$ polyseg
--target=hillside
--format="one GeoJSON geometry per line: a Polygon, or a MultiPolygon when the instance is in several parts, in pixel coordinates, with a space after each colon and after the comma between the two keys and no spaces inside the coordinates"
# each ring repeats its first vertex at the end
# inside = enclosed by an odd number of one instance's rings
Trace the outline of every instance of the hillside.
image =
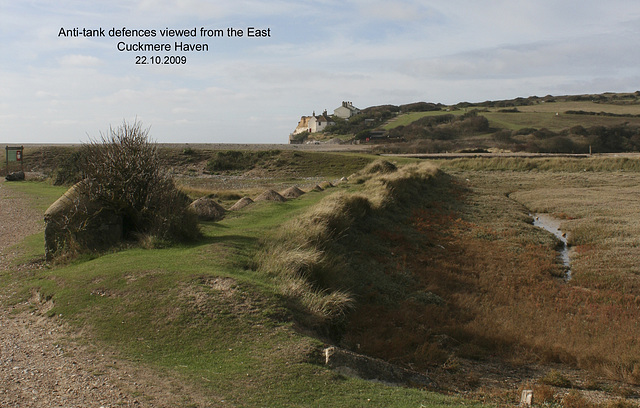
{"type": "Polygon", "coordinates": [[[418,103],[398,106],[384,105],[363,109],[361,114],[353,117],[347,122],[341,121],[321,134],[314,134],[309,136],[319,140],[329,140],[335,137],[380,145],[379,150],[388,152],[423,153],[482,151],[581,153],[627,152],[640,150],[640,93],[609,93],[594,95],[584,95],[532,97],[477,103],[465,102],[450,106],[430,103],[418,103]]]}

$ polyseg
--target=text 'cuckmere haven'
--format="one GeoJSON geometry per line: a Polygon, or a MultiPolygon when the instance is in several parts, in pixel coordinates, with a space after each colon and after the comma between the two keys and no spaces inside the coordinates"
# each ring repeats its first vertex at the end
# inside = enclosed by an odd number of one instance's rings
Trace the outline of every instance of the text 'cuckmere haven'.
{"type": "Polygon", "coordinates": [[[180,29],[171,29],[167,27],[163,29],[129,29],[125,27],[108,29],[100,28],[67,28],[61,27],[58,33],[58,37],[73,38],[81,37],[88,38],[104,38],[108,37],[121,39],[116,45],[116,51],[138,53],[135,57],[135,65],[144,65],[186,64],[187,60],[185,53],[192,52],[207,52],[211,49],[207,42],[194,42],[194,38],[212,38],[225,37],[266,38],[272,35],[271,28],[263,28],[249,27],[242,29],[231,27],[224,29],[212,29],[207,27],[180,29]],[[154,42],[153,38],[188,38],[191,42],[176,41],[172,43],[166,42],[154,42]],[[170,52],[181,53],[177,55],[165,55],[170,52]],[[145,54],[140,53],[163,53],[163,55],[145,54]]]}
{"type": "Polygon", "coordinates": [[[140,43],[142,42],[132,43],[118,42],[117,47],[118,51],[135,52],[172,52],[170,51],[185,52],[197,51],[204,52],[209,51],[209,45],[205,43],[193,44],[181,42],[175,42],[173,48],[171,44],[167,43],[140,43]]]}

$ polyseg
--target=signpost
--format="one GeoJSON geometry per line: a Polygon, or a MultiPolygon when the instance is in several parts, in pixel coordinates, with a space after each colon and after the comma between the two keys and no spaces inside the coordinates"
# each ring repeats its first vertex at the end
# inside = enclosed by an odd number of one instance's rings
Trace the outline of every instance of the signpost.
{"type": "Polygon", "coordinates": [[[20,163],[20,170],[22,171],[24,170],[23,161],[23,157],[24,147],[22,146],[17,147],[13,146],[6,146],[5,150],[6,154],[6,159],[7,173],[9,173],[9,163],[12,162],[20,163]]]}

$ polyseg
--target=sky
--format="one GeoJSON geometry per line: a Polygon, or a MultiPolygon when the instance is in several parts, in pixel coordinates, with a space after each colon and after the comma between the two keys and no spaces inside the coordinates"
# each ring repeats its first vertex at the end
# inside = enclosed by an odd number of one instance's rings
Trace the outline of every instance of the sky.
{"type": "Polygon", "coordinates": [[[160,143],[287,143],[301,116],[331,112],[347,100],[359,108],[385,104],[397,105],[421,101],[449,104],[536,96],[613,92],[634,92],[640,89],[640,3],[636,0],[439,0],[96,0],[0,0],[0,143],[85,143],[124,123],[137,121],[150,130],[151,139],[160,143]],[[171,51],[118,51],[118,43],[169,44],[171,51]],[[156,37],[109,37],[112,29],[156,30],[156,37]],[[60,36],[60,30],[104,29],[105,37],[60,36]],[[196,29],[197,37],[161,37],[160,29],[196,29]],[[148,63],[167,56],[187,57],[184,64],[135,64],[145,57],[148,63]],[[175,42],[208,45],[208,51],[175,51],[175,42]],[[201,37],[200,28],[224,30],[223,37],[201,37]],[[269,31],[270,36],[247,37],[248,27],[269,31]],[[243,30],[244,36],[229,37],[227,29],[243,30]]]}

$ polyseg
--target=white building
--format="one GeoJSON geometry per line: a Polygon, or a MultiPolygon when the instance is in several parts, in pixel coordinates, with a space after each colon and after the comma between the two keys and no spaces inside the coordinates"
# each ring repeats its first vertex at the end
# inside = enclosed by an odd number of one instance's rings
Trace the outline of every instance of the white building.
{"type": "Polygon", "coordinates": [[[341,118],[346,119],[350,118],[351,117],[360,113],[360,109],[357,108],[353,106],[352,102],[349,102],[343,101],[341,106],[335,109],[334,110],[334,115],[341,118]]]}
{"type": "Polygon", "coordinates": [[[335,122],[327,115],[327,111],[325,110],[322,115],[315,116],[315,110],[312,116],[302,116],[296,128],[293,133],[295,135],[306,131],[310,133],[314,133],[323,131],[327,126],[335,124],[335,122]]]}

